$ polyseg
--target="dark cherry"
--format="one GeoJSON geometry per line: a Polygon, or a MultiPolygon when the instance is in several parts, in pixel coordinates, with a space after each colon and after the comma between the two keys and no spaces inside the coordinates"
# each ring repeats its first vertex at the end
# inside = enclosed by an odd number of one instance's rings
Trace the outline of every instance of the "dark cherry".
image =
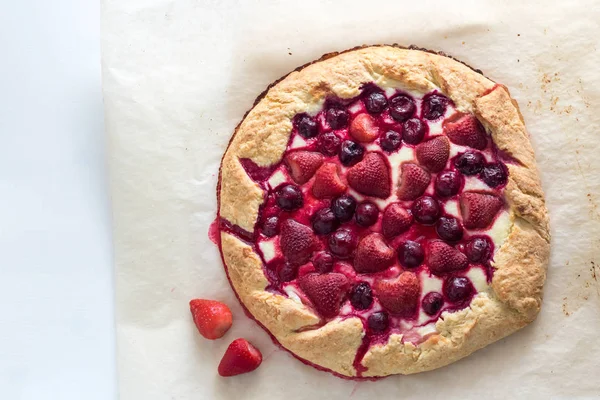
{"type": "Polygon", "coordinates": [[[371,92],[364,100],[365,107],[369,113],[378,114],[385,110],[388,104],[387,98],[384,93],[378,92],[371,92]]]}
{"type": "Polygon", "coordinates": [[[336,229],[338,225],[338,221],[335,216],[333,212],[330,208],[322,208],[313,215],[311,220],[313,229],[316,233],[321,235],[331,233],[336,229]]]}
{"type": "Polygon", "coordinates": [[[332,107],[327,110],[326,115],[326,120],[329,125],[333,129],[340,129],[345,128],[348,124],[349,116],[347,111],[339,107],[332,107]]]}
{"type": "Polygon", "coordinates": [[[460,222],[456,218],[452,217],[440,217],[436,225],[436,231],[439,237],[444,240],[450,242],[456,242],[463,238],[463,229],[460,222]]]}
{"type": "Polygon", "coordinates": [[[502,185],[506,184],[507,180],[507,172],[506,167],[499,163],[491,163],[484,166],[480,174],[480,178],[489,186],[494,188],[502,185]]]}
{"type": "Polygon", "coordinates": [[[399,132],[393,130],[389,130],[384,133],[380,140],[380,144],[383,150],[390,152],[397,150],[401,146],[402,136],[399,132]]]}
{"type": "Polygon", "coordinates": [[[262,232],[265,236],[270,237],[272,237],[278,234],[279,230],[279,218],[276,216],[270,216],[265,219],[262,226],[262,232]]]}
{"type": "Polygon", "coordinates": [[[462,182],[462,178],[460,174],[455,171],[449,170],[439,173],[436,178],[434,186],[436,194],[441,197],[450,197],[455,195],[459,192],[462,182]]]}
{"type": "Polygon", "coordinates": [[[444,96],[437,94],[431,94],[433,95],[426,96],[423,100],[423,106],[422,104],[423,112],[423,118],[430,120],[435,120],[439,118],[445,114],[448,103],[448,99],[444,96]]]}
{"type": "Polygon", "coordinates": [[[370,315],[367,320],[368,326],[372,331],[377,332],[382,332],[387,329],[389,325],[389,321],[388,314],[382,311],[383,312],[376,312],[370,315]]]}
{"type": "Polygon", "coordinates": [[[472,293],[474,289],[469,279],[465,277],[449,277],[444,284],[443,289],[445,296],[452,302],[457,302],[466,300],[472,293]]]}
{"type": "Polygon", "coordinates": [[[479,152],[475,151],[466,151],[455,158],[454,164],[459,171],[465,175],[475,175],[481,171],[485,163],[485,159],[483,155],[479,152]]]}
{"type": "Polygon", "coordinates": [[[292,264],[286,262],[286,263],[282,265],[281,269],[279,271],[279,277],[282,282],[287,282],[291,281],[296,278],[298,270],[298,267],[292,264]]]}
{"type": "Polygon", "coordinates": [[[318,272],[325,273],[329,272],[333,269],[334,261],[333,257],[330,252],[324,251],[320,251],[314,255],[312,262],[314,266],[318,272]]]}
{"type": "Polygon", "coordinates": [[[278,188],[276,192],[276,202],[278,206],[284,210],[289,211],[295,210],[301,208],[303,205],[303,196],[302,192],[298,186],[291,184],[287,184],[278,188]]]}
{"type": "Polygon", "coordinates": [[[321,153],[327,156],[334,156],[338,153],[340,148],[341,140],[339,136],[332,132],[324,132],[318,136],[318,147],[321,153]]]}
{"type": "Polygon", "coordinates": [[[316,136],[318,132],[318,126],[315,120],[306,114],[302,114],[297,117],[297,127],[299,135],[306,139],[311,138],[316,136]]]}
{"type": "Polygon", "coordinates": [[[399,244],[398,251],[398,259],[402,267],[407,268],[415,268],[422,264],[425,255],[422,246],[418,242],[407,240],[399,244]]]}
{"type": "Polygon", "coordinates": [[[444,304],[444,300],[442,294],[435,292],[430,292],[423,298],[422,302],[422,306],[425,313],[431,316],[436,315],[444,304]]]}
{"type": "Polygon", "coordinates": [[[421,142],[425,135],[427,128],[426,124],[421,120],[417,118],[412,118],[404,122],[403,127],[403,138],[404,142],[408,144],[415,145],[421,142]]]}
{"type": "Polygon", "coordinates": [[[329,242],[328,242],[330,251],[335,255],[341,258],[346,258],[350,256],[355,248],[357,244],[357,239],[355,233],[348,229],[342,228],[335,231],[329,238],[329,242]]]}
{"type": "Polygon", "coordinates": [[[441,211],[439,204],[435,199],[429,196],[422,196],[416,200],[413,204],[412,209],[413,216],[416,221],[424,225],[433,225],[437,220],[440,217],[441,211]]]}
{"type": "Polygon", "coordinates": [[[477,263],[486,261],[489,257],[490,253],[490,246],[488,242],[485,238],[477,237],[470,240],[465,246],[465,254],[470,261],[477,263]]]}
{"type": "Polygon", "coordinates": [[[403,95],[398,95],[391,100],[390,103],[389,113],[395,120],[399,122],[403,122],[412,117],[415,111],[416,107],[414,101],[410,97],[403,95]]]}
{"type": "Polygon", "coordinates": [[[363,159],[365,148],[360,144],[350,140],[346,140],[342,142],[339,154],[339,158],[342,164],[346,166],[350,166],[354,165],[363,159]]]}
{"type": "Polygon", "coordinates": [[[355,215],[355,219],[357,224],[363,227],[368,227],[376,223],[379,215],[379,210],[377,206],[373,203],[369,201],[364,201],[359,204],[356,209],[355,215]]]}
{"type": "Polygon", "coordinates": [[[371,288],[367,282],[361,282],[354,286],[350,294],[350,301],[352,305],[355,309],[362,310],[369,308],[373,301],[373,297],[371,288]]]}
{"type": "Polygon", "coordinates": [[[354,215],[357,205],[356,200],[352,196],[348,195],[342,195],[332,201],[331,208],[336,218],[341,222],[346,222],[351,220],[354,215]]]}

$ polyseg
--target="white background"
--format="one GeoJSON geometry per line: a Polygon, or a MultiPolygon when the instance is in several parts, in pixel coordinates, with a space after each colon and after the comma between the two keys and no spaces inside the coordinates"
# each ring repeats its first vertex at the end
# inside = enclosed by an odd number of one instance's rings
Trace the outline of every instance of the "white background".
{"type": "Polygon", "coordinates": [[[105,161],[100,61],[100,2],[96,0],[3,0],[0,15],[0,185],[0,398],[8,400],[34,399],[87,400],[116,398],[116,378],[114,357],[113,276],[111,263],[110,214],[105,161]]]}

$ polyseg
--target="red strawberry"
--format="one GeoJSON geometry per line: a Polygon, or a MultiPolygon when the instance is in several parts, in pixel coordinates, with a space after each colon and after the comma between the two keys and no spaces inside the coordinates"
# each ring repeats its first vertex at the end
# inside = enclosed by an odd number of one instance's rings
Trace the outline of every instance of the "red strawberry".
{"type": "Polygon", "coordinates": [[[347,174],[348,184],[357,191],[362,194],[382,198],[384,199],[389,197],[391,191],[390,174],[387,162],[380,153],[371,152],[366,154],[363,160],[349,169],[347,174]]]}
{"type": "Polygon", "coordinates": [[[403,163],[401,166],[401,173],[397,191],[398,198],[401,200],[413,200],[422,195],[428,186],[430,181],[430,174],[424,169],[417,164],[409,163],[403,163]]]}
{"type": "Polygon", "coordinates": [[[239,338],[232,342],[227,349],[218,367],[218,374],[224,377],[233,376],[253,371],[262,363],[262,355],[260,351],[245,339],[239,338]]]}
{"type": "Polygon", "coordinates": [[[417,277],[413,272],[406,271],[394,280],[380,280],[375,283],[375,290],[379,300],[383,306],[392,313],[407,317],[413,316],[417,311],[420,293],[420,283],[417,277]]]}
{"type": "Polygon", "coordinates": [[[218,301],[201,299],[192,299],[189,304],[193,320],[201,335],[208,339],[212,340],[220,338],[228,331],[232,324],[232,315],[230,310],[227,305],[218,301]]]}
{"type": "Polygon", "coordinates": [[[299,184],[304,184],[311,178],[322,164],[324,158],[321,153],[306,151],[295,151],[286,155],[284,161],[287,166],[294,181],[299,184]]]}
{"type": "Polygon", "coordinates": [[[412,213],[397,203],[393,203],[385,209],[382,219],[382,232],[385,237],[392,238],[409,229],[413,221],[412,213]]]}
{"type": "Polygon", "coordinates": [[[282,223],[281,227],[280,244],[281,251],[286,259],[294,266],[300,265],[306,263],[311,257],[313,250],[315,250],[317,243],[315,236],[311,228],[292,219],[288,219],[282,223]]]}
{"type": "Polygon", "coordinates": [[[468,229],[482,229],[486,228],[491,224],[499,210],[503,207],[503,203],[502,199],[492,194],[472,192],[465,192],[460,195],[460,208],[464,226],[468,229]]]}
{"type": "Polygon", "coordinates": [[[360,142],[372,142],[379,136],[379,132],[377,127],[375,123],[375,119],[365,112],[356,116],[352,121],[349,128],[349,132],[351,136],[355,139],[360,142]]]}
{"type": "Polygon", "coordinates": [[[420,144],[416,148],[416,156],[419,163],[424,167],[431,172],[438,172],[444,169],[445,166],[449,157],[450,143],[447,137],[443,136],[438,136],[420,144]]]}
{"type": "Polygon", "coordinates": [[[371,273],[383,271],[392,264],[394,260],[394,250],[387,245],[382,235],[377,233],[371,233],[362,239],[358,245],[355,255],[354,262],[354,267],[357,272],[362,273],[371,273]]]}
{"type": "Polygon", "coordinates": [[[481,123],[471,114],[467,114],[462,116],[453,122],[449,121],[444,123],[444,132],[452,142],[459,145],[466,146],[481,150],[487,146],[487,135],[481,123]]]}
{"type": "Polygon", "coordinates": [[[337,196],[345,192],[347,188],[347,186],[341,179],[338,174],[338,168],[336,164],[332,163],[324,163],[317,171],[315,175],[315,179],[313,183],[312,190],[313,195],[318,198],[333,197],[337,196]]]}
{"type": "Polygon", "coordinates": [[[315,308],[323,317],[330,318],[335,317],[338,313],[344,295],[349,285],[349,281],[345,275],[338,273],[327,273],[325,274],[312,273],[299,277],[298,283],[303,292],[308,296],[315,308]]]}
{"type": "Polygon", "coordinates": [[[466,268],[468,265],[468,260],[466,256],[458,250],[451,246],[441,241],[434,241],[429,243],[427,261],[428,268],[433,274],[438,275],[466,268]]]}

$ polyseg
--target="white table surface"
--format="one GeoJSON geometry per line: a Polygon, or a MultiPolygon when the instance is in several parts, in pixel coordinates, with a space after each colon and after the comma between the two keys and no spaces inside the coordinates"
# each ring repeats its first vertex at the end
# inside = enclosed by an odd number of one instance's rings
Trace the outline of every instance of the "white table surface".
{"type": "Polygon", "coordinates": [[[8,400],[34,399],[87,400],[116,398],[116,387],[113,294],[113,274],[111,262],[110,217],[105,160],[100,61],[100,2],[96,0],[19,0],[3,2],[0,14],[0,174],[0,347],[0,398],[8,400]]]}

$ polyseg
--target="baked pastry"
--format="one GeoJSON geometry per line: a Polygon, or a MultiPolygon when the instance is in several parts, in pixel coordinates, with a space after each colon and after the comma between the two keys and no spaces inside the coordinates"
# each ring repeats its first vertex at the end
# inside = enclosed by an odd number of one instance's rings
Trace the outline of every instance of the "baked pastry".
{"type": "Polygon", "coordinates": [[[283,347],[308,364],[345,377],[364,378],[421,372],[447,365],[529,324],[540,310],[550,240],[547,213],[531,144],[519,108],[506,89],[453,58],[419,49],[372,45],[326,56],[287,75],[262,94],[238,126],[222,160],[218,191],[219,246],[230,283],[247,312],[283,347]]]}

